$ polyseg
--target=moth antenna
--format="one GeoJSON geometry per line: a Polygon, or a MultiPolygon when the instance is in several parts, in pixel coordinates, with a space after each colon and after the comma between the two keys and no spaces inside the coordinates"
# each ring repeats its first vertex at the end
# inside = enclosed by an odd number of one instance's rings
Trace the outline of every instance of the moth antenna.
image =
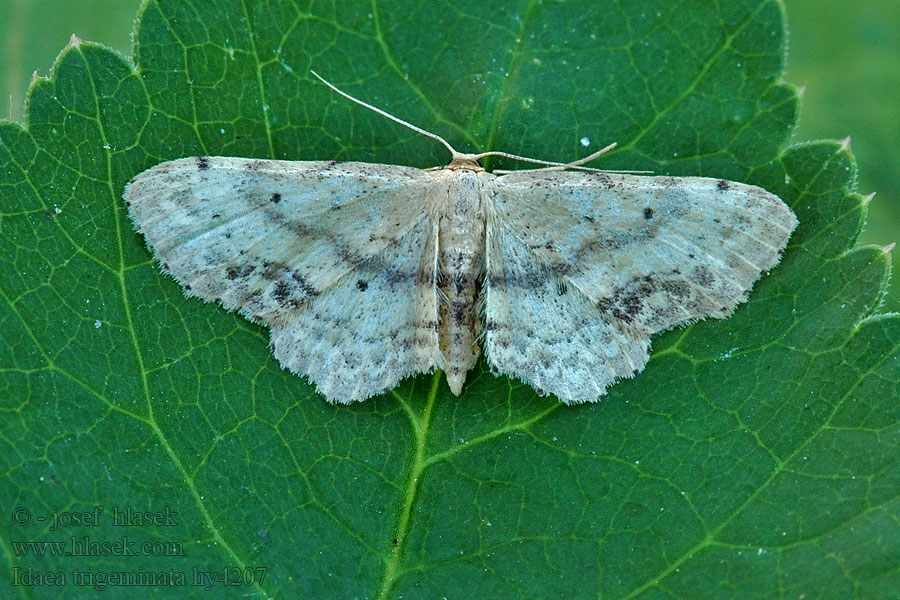
{"type": "Polygon", "coordinates": [[[567,164],[566,166],[573,167],[580,166],[595,159],[605,153],[612,150],[617,146],[617,142],[614,142],[601,149],[587,156],[580,159],[567,164]]]}
{"type": "MultiPolygon", "coordinates": [[[[449,150],[454,158],[463,157],[476,160],[489,156],[497,156],[530,163],[543,165],[551,169],[557,169],[574,168],[587,171],[600,171],[600,169],[594,169],[580,166],[615,148],[617,144],[614,142],[590,155],[569,163],[563,163],[532,158],[499,151],[489,151],[472,155],[462,154],[455,150],[445,139],[438,135],[423,129],[349,94],[338,88],[313,70],[310,73],[335,92],[351,101],[423,135],[440,142],[449,150]]],[[[497,171],[497,173],[505,173],[509,171],[497,171]]]]}
{"type": "Polygon", "coordinates": [[[451,153],[455,157],[460,155],[446,140],[436,134],[427,131],[374,106],[359,99],[341,90],[314,71],[310,69],[310,73],[338,94],[358,104],[402,125],[418,133],[426,136],[438,141],[444,145],[451,153]]]}
{"type": "Polygon", "coordinates": [[[489,151],[473,155],[474,158],[479,159],[486,156],[498,156],[532,163],[545,165],[551,167],[578,167],[594,159],[616,147],[617,143],[613,142],[607,146],[595,152],[590,155],[569,163],[562,163],[553,161],[549,161],[516,155],[500,151],[489,151]]]}

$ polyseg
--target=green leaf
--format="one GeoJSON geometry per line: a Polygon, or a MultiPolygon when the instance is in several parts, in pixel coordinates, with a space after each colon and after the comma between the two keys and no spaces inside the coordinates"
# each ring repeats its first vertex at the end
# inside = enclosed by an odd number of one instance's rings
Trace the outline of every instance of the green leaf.
{"type": "Polygon", "coordinates": [[[3,594],[22,598],[93,597],[105,576],[114,594],[159,598],[209,597],[194,571],[245,576],[241,586],[214,582],[216,597],[321,598],[882,598],[900,590],[900,318],[878,314],[890,256],[881,248],[851,249],[865,218],[865,205],[853,189],[855,163],[847,146],[832,141],[785,147],[798,112],[795,89],[783,83],[784,19],[780,2],[755,0],[693,3],[604,2],[410,3],[187,2],[155,0],[143,5],[134,64],[103,47],[76,40],[60,54],[50,78],[37,80],[29,90],[27,127],[0,123],[0,507],[3,594]],[[750,300],[729,319],[705,321],[658,336],[649,366],[639,377],[616,385],[600,404],[566,407],[522,384],[476,369],[460,399],[452,397],[440,374],[407,380],[386,396],[348,407],[327,405],[303,379],[283,372],[267,348],[267,331],[217,306],[186,298],[177,284],[160,273],[128,219],[121,196],[125,181],[162,160],[197,154],[387,162],[428,168],[448,161],[444,148],[334,95],[307,74],[312,67],[344,89],[446,138],[461,151],[500,150],[566,162],[613,140],[620,143],[602,167],[720,177],[762,185],[792,205],[801,222],[780,265],[756,285],[750,300]],[[119,542],[134,542],[176,542],[179,556],[41,556],[21,542],[119,542]],[[127,508],[170,516],[169,522],[126,528],[114,526],[113,512],[127,508]],[[172,584],[116,587],[122,572],[172,584]],[[53,512],[88,513],[86,522],[53,526],[53,512]],[[67,586],[48,585],[47,573],[61,572],[67,586]],[[74,580],[92,564],[94,580],[74,580]]]}

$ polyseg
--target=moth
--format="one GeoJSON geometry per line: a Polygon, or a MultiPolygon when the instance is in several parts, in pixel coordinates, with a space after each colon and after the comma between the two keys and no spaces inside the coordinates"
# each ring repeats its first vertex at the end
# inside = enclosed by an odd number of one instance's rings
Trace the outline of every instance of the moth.
{"type": "Polygon", "coordinates": [[[777,196],[753,185],[700,177],[647,176],[587,169],[582,165],[613,146],[571,164],[539,161],[500,152],[460,153],[443,139],[347,94],[320,78],[337,93],[444,144],[453,157],[446,167],[425,170],[397,165],[325,161],[291,161],[199,156],[164,162],[134,177],[123,193],[133,222],[167,273],[173,276],[189,295],[216,302],[270,328],[272,351],[285,369],[308,378],[329,401],[349,403],[389,391],[407,376],[442,369],[452,393],[459,395],[482,347],[492,372],[517,378],[567,403],[597,401],[616,380],[636,376],[648,361],[651,335],[684,322],[729,315],[762,273],[776,264],[798,220],[777,196]],[[489,173],[478,162],[489,155],[539,162],[543,169],[489,173]]]}

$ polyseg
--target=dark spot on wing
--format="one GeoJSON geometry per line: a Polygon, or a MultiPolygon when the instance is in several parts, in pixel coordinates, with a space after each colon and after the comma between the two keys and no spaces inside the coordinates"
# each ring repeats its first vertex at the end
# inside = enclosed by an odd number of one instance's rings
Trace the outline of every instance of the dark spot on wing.
{"type": "Polygon", "coordinates": [[[730,182],[729,182],[725,180],[718,180],[717,185],[717,190],[722,191],[726,191],[731,188],[730,187],[730,182]]]}
{"type": "Polygon", "coordinates": [[[714,277],[708,268],[703,265],[697,265],[694,270],[694,275],[695,279],[701,286],[709,288],[714,284],[714,277]]]}
{"type": "Polygon", "coordinates": [[[368,284],[367,282],[362,280],[358,280],[356,284],[356,286],[360,291],[364,291],[368,288],[368,284]]]}
{"type": "Polygon", "coordinates": [[[286,282],[282,281],[278,281],[275,285],[273,296],[278,303],[283,303],[290,293],[290,287],[286,282]]]}
{"type": "Polygon", "coordinates": [[[281,198],[281,194],[276,192],[271,196],[270,200],[271,202],[276,204],[280,202],[281,198]]]}
{"type": "Polygon", "coordinates": [[[666,294],[670,298],[678,300],[681,300],[689,296],[689,288],[685,282],[678,280],[669,280],[663,282],[660,287],[666,294]]]}
{"type": "Polygon", "coordinates": [[[272,279],[276,278],[285,267],[281,263],[273,261],[263,260],[262,265],[263,270],[262,277],[265,279],[272,279]]]}
{"type": "Polygon", "coordinates": [[[198,169],[203,170],[210,168],[210,164],[208,158],[204,156],[201,156],[196,159],[198,169]]]}
{"type": "Polygon", "coordinates": [[[597,307],[604,312],[611,313],[614,317],[627,323],[631,322],[644,311],[646,299],[654,293],[658,284],[651,275],[647,275],[639,278],[635,278],[623,285],[615,289],[610,297],[600,299],[597,303],[597,307]]]}
{"type": "Polygon", "coordinates": [[[561,296],[567,293],[568,289],[566,283],[563,281],[559,281],[556,286],[558,295],[561,296]]]}
{"type": "Polygon", "coordinates": [[[611,311],[613,307],[613,303],[612,299],[607,297],[608,298],[602,298],[597,301],[597,308],[605,312],[611,311]]]}
{"type": "Polygon", "coordinates": [[[645,208],[643,212],[644,218],[648,220],[652,218],[654,214],[654,213],[653,209],[648,207],[649,208],[645,208]]]}
{"type": "Polygon", "coordinates": [[[291,275],[293,280],[298,284],[300,288],[306,296],[313,297],[320,295],[320,291],[306,281],[303,276],[296,272],[293,272],[291,275]]]}
{"type": "Polygon", "coordinates": [[[631,321],[636,314],[640,313],[643,306],[643,303],[638,294],[633,294],[622,297],[620,301],[620,306],[628,316],[627,321],[631,321]]]}
{"type": "Polygon", "coordinates": [[[240,278],[244,278],[251,274],[256,269],[256,265],[244,265],[242,266],[229,266],[226,270],[226,275],[227,279],[232,280],[240,278]]]}

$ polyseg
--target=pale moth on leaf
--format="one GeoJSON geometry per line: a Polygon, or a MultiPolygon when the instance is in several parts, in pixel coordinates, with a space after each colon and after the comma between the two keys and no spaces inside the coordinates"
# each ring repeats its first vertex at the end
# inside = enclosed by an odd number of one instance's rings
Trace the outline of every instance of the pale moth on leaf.
{"type": "Polygon", "coordinates": [[[492,372],[517,378],[568,403],[597,401],[617,379],[636,376],[647,363],[651,335],[681,323],[729,315],[762,273],[775,265],[797,221],[790,209],[776,196],[751,185],[707,178],[643,176],[586,169],[580,166],[609,148],[567,165],[497,153],[461,154],[440,138],[350,96],[325,82],[343,96],[443,143],[453,155],[449,166],[425,170],[403,166],[353,162],[264,160],[227,157],[196,157],[164,162],[136,176],[123,193],[132,219],[163,266],[192,296],[215,301],[271,328],[271,345],[282,366],[311,380],[329,401],[348,403],[388,391],[406,376],[443,369],[452,393],[460,394],[468,371],[476,364],[481,341],[492,372]],[[494,154],[550,166],[501,175],[484,171],[478,159],[494,154]]]}

